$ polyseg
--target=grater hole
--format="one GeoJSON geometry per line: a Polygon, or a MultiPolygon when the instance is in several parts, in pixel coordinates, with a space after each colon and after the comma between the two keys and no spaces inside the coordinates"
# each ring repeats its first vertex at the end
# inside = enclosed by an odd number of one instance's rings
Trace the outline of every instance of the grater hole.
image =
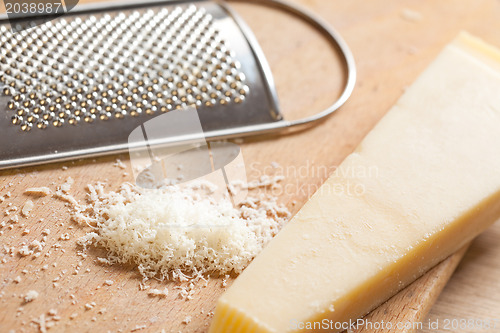
{"type": "Polygon", "coordinates": [[[210,107],[219,104],[242,103],[249,91],[234,52],[230,50],[213,25],[213,18],[203,10],[192,5],[184,8],[178,6],[170,11],[165,8],[154,10],[99,14],[67,20],[51,21],[30,31],[15,35],[8,31],[0,37],[3,51],[0,60],[0,81],[4,86],[2,92],[11,98],[6,107],[14,113],[12,123],[20,126],[23,131],[29,131],[34,125],[40,129],[47,128],[50,122],[55,128],[66,124],[77,125],[81,122],[91,123],[95,120],[122,119],[128,116],[150,115],[182,108],[192,104],[210,107]]]}

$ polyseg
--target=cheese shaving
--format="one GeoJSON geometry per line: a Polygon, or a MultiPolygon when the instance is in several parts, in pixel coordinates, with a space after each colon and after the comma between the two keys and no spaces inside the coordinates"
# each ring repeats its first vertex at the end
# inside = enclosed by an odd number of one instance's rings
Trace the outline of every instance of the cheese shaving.
{"type": "Polygon", "coordinates": [[[148,296],[153,297],[164,297],[168,296],[168,289],[166,288],[162,289],[164,290],[154,289],[150,289],[148,292],[148,296]]]}
{"type": "Polygon", "coordinates": [[[23,217],[29,217],[30,212],[31,212],[34,207],[34,203],[30,200],[27,200],[24,204],[22,208],[21,213],[23,217]]]}
{"type": "Polygon", "coordinates": [[[37,319],[33,320],[33,323],[37,324],[39,328],[39,332],[42,333],[46,333],[47,331],[47,324],[45,319],[45,315],[43,314],[41,314],[39,318],[40,319],[37,319]]]}
{"type": "Polygon", "coordinates": [[[33,290],[29,290],[24,296],[24,302],[27,303],[31,302],[38,298],[39,294],[37,291],[33,290]]]}
{"type": "Polygon", "coordinates": [[[47,187],[37,187],[35,188],[29,188],[24,191],[24,194],[28,195],[39,196],[46,196],[51,194],[52,193],[50,189],[47,187]]]}
{"type": "MultiPolygon", "coordinates": [[[[216,186],[207,182],[199,182],[189,187],[171,186],[155,190],[145,190],[129,183],[123,184],[117,192],[105,192],[102,184],[87,185],[89,206],[74,205],[74,215],[77,221],[84,222],[94,230],[79,240],[81,246],[99,246],[105,248],[108,254],[102,261],[108,263],[133,263],[145,280],[154,277],[182,282],[203,279],[210,274],[221,275],[241,272],[272,238],[289,218],[289,213],[286,208],[277,204],[276,199],[261,193],[259,197],[248,197],[239,207],[234,207],[230,199],[226,197],[215,199],[210,195],[216,186]]],[[[271,184],[267,181],[260,186],[267,187],[271,184]]]]}

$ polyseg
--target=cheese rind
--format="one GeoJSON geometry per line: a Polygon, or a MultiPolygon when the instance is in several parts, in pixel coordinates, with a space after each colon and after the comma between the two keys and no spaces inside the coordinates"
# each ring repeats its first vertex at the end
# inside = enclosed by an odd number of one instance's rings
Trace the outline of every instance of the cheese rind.
{"type": "Polygon", "coordinates": [[[279,234],[249,266],[219,300],[210,333],[249,332],[294,332],[328,319],[330,331],[341,331],[334,324],[355,320],[386,300],[476,236],[500,217],[500,155],[498,149],[500,132],[500,52],[466,34],[462,34],[448,46],[412,85],[389,112],[367,136],[353,154],[348,157],[279,234]]]}

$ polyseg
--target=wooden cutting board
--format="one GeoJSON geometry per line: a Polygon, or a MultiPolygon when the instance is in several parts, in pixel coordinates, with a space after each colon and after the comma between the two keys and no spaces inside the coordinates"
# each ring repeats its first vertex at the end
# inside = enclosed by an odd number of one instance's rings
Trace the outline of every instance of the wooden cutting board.
{"type": "MultiPolygon", "coordinates": [[[[343,34],[356,57],[359,77],[355,92],[345,107],[319,126],[307,131],[288,136],[273,136],[248,139],[241,146],[250,180],[268,171],[272,161],[280,164],[285,178],[283,186],[288,190],[279,197],[294,214],[386,112],[404,90],[460,30],[467,30],[496,45],[500,45],[500,2],[492,0],[435,1],[361,0],[343,1],[295,0],[320,14],[343,34]]],[[[0,244],[17,248],[41,237],[42,229],[51,229],[43,255],[36,259],[5,255],[0,247],[0,332],[38,330],[41,315],[49,319],[50,332],[129,331],[136,329],[141,332],[206,332],[218,296],[224,291],[221,280],[212,279],[207,287],[197,291],[193,300],[187,301],[179,299],[172,283],[150,282],[151,287],[171,289],[167,298],[151,298],[139,288],[140,278],[132,267],[101,265],[95,261],[100,252],[92,249],[77,275],[72,274],[79,260],[75,240],[86,231],[70,221],[68,211],[64,204],[52,198],[35,199],[35,208],[29,218],[22,218],[15,229],[1,228],[0,244]],[[39,298],[24,305],[20,297],[29,290],[39,291],[39,298]],[[70,240],[59,240],[62,233],[69,233],[70,240]],[[192,316],[190,324],[181,323],[187,316],[192,316]],[[93,301],[96,305],[89,309],[84,308],[93,301]],[[47,313],[52,309],[57,312],[55,317],[47,313]],[[106,280],[114,281],[112,285],[105,285],[106,280]]],[[[297,20],[275,10],[251,4],[237,4],[233,5],[252,28],[266,54],[274,75],[282,108],[287,118],[297,118],[325,108],[335,99],[342,83],[342,72],[335,55],[318,33],[297,20]]],[[[0,172],[0,196],[10,192],[12,196],[0,205],[1,213],[10,205],[20,207],[27,198],[23,193],[27,187],[47,186],[53,189],[70,176],[75,179],[73,193],[77,199],[84,200],[86,184],[104,180],[112,190],[123,182],[133,180],[127,156],[122,155],[0,172]],[[125,170],[115,165],[118,157],[126,164],[125,170]]],[[[423,320],[465,252],[465,248],[436,267],[369,315],[370,320],[400,322],[423,320]]],[[[452,298],[453,304],[467,314],[467,300],[452,298]]],[[[491,270],[485,262],[480,273],[487,277],[491,270]]],[[[440,309],[432,313],[433,318],[447,313],[440,309]]],[[[1,215],[0,220],[6,220],[10,217],[1,215]]],[[[363,329],[358,332],[377,331],[363,329]]]]}

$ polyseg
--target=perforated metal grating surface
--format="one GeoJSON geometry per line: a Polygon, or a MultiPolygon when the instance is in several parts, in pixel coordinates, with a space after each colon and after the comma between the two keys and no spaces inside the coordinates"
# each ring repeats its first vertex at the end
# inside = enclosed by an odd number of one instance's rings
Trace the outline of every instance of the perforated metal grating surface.
{"type": "Polygon", "coordinates": [[[12,124],[19,125],[22,130],[28,131],[34,127],[42,129],[51,126],[75,125],[144,114],[155,115],[191,105],[210,107],[217,105],[223,106],[233,103],[243,103],[249,90],[234,54],[213,25],[213,18],[202,8],[193,5],[185,7],[131,10],[127,13],[121,12],[99,13],[54,21],[15,34],[5,25],[0,26],[0,80],[4,87],[2,93],[10,97],[7,108],[12,114],[12,124]]]}

